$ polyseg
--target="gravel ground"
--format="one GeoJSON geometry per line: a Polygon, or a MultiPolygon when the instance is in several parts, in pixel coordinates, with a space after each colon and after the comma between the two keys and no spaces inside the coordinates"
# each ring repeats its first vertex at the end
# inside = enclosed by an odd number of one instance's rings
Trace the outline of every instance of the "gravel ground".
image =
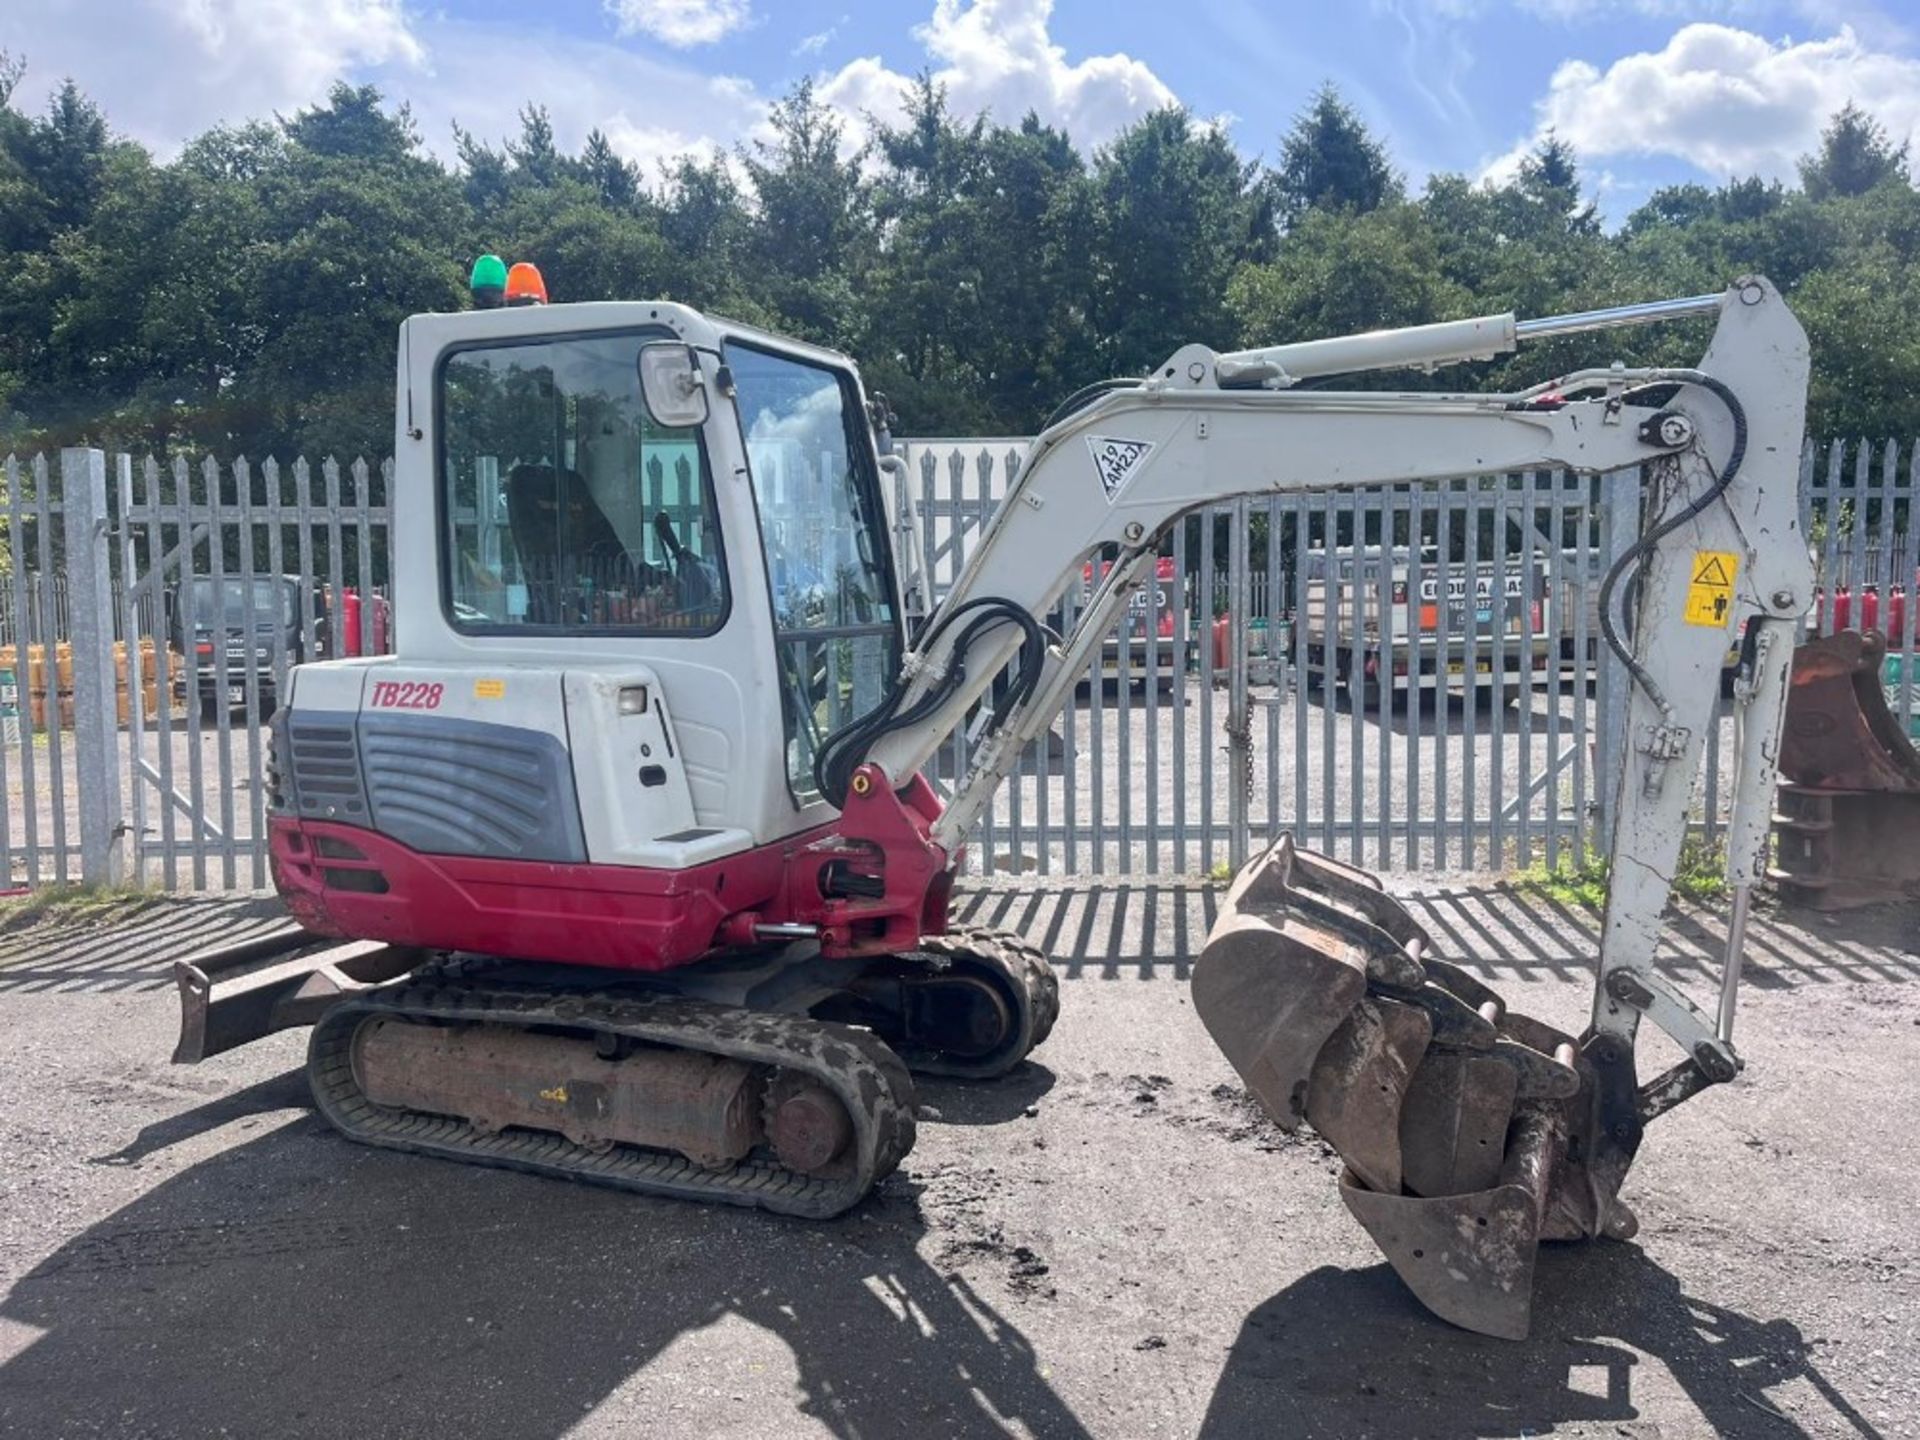
{"type": "MultiPolygon", "coordinates": [[[[1873,910],[1832,922],[1759,916],[1741,1030],[1748,1075],[1662,1119],[1626,1189],[1644,1224],[1635,1243],[1552,1248],[1543,1256],[1532,1339],[1510,1344],[1454,1331],[1414,1305],[1336,1200],[1330,1154],[1312,1138],[1283,1136],[1253,1111],[1191,1012],[1185,980],[1219,896],[1204,886],[1117,884],[1062,891],[988,887],[964,897],[967,918],[1019,927],[1061,957],[1064,1018],[1035,1060],[992,1085],[923,1084],[919,1147],[871,1199],[837,1222],[814,1224],[645,1199],[354,1147],[334,1137],[307,1105],[298,1036],[287,1034],[189,1070],[166,1065],[176,1018],[165,961],[194,945],[275,922],[269,903],[199,900],[0,934],[0,1435],[12,1436],[878,1436],[1012,1433],[1039,1436],[1920,1436],[1920,1134],[1920,905],[1873,910]]],[[[1581,1013],[1596,920],[1465,878],[1429,882],[1412,904],[1439,942],[1527,1010],[1564,1024],[1581,1013]]],[[[1689,909],[1670,925],[1667,964],[1697,988],[1723,929],[1717,915],[1689,909]]]]}
{"type": "MultiPolygon", "coordinates": [[[[1591,774],[1575,778],[1591,759],[1591,735],[1600,721],[1598,698],[1540,684],[1522,705],[1467,704],[1461,696],[1355,715],[1346,704],[1252,688],[1252,833],[1290,826],[1324,850],[1372,868],[1491,870],[1540,857],[1539,849],[1522,855],[1515,800],[1526,790],[1536,848],[1550,812],[1567,824],[1598,792],[1591,774]],[[1496,828],[1489,817],[1511,811],[1496,828]],[[1546,780],[1555,756],[1562,767],[1546,780]]],[[[1001,874],[1051,873],[1204,874],[1227,857],[1227,697],[1191,677],[1179,694],[1084,694],[1055,724],[1052,743],[1036,745],[988,811],[972,860],[1001,874]],[[1034,834],[1042,826],[1078,832],[1070,849],[1063,832],[1043,846],[1034,834]]],[[[211,720],[198,734],[199,775],[193,774],[194,735],[181,724],[170,733],[173,788],[200,801],[212,837],[198,869],[183,850],[171,875],[163,867],[160,792],[144,781],[142,822],[151,850],[146,879],[170,886],[247,890],[267,884],[263,852],[255,856],[262,758],[237,711],[224,737],[211,720]]],[[[68,843],[78,843],[71,736],[62,747],[63,792],[55,797],[51,747],[37,745],[32,829],[42,847],[56,840],[55,814],[65,812],[68,843]]],[[[0,847],[11,846],[14,879],[26,879],[27,788],[18,781],[19,757],[6,756],[9,797],[0,847]]],[[[1717,764],[1723,801],[1730,776],[1732,721],[1723,715],[1717,764]]],[[[159,774],[160,736],[149,730],[142,751],[159,774]]],[[[177,807],[174,833],[183,844],[193,827],[177,807]]],[[[944,778],[953,774],[952,754],[943,752],[935,767],[944,778]]],[[[42,857],[42,875],[56,873],[51,852],[42,857]]]]}

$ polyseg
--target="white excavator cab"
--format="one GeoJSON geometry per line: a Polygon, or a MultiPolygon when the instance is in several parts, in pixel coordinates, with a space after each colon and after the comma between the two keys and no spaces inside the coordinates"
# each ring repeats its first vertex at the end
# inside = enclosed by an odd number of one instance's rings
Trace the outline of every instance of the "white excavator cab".
{"type": "MultiPolygon", "coordinates": [[[[363,667],[450,721],[532,723],[567,740],[576,764],[596,777],[569,859],[650,866],[703,862],[775,842],[828,819],[811,772],[819,738],[875,704],[898,668],[904,642],[876,458],[857,372],[844,357],[663,303],[601,303],[483,310],[410,319],[401,340],[403,403],[396,445],[395,526],[410,562],[395,565],[396,656],[363,667]],[[468,671],[491,663],[502,672],[476,690],[468,671]]],[[[504,851],[476,835],[468,853],[504,851]]]]}

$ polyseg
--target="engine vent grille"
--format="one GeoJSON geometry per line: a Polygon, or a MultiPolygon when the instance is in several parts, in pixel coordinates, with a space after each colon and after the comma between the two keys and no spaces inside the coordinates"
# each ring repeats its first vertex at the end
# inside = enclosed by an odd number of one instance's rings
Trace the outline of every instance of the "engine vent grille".
{"type": "Polygon", "coordinates": [[[294,712],[285,726],[290,762],[282,779],[289,779],[298,813],[304,818],[329,819],[366,824],[370,811],[359,768],[353,715],[325,716],[294,712]]]}
{"type": "Polygon", "coordinates": [[[587,858],[568,756],[556,737],[532,730],[448,718],[362,714],[359,723],[360,759],[376,829],[415,849],[428,853],[580,863],[587,858]]]}

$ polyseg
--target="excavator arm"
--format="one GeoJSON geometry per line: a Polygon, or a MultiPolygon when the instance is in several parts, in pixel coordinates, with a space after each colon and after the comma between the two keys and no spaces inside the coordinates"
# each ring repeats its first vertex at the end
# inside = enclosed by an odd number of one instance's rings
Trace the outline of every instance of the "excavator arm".
{"type": "Polygon", "coordinates": [[[1602,584],[1602,628],[1630,678],[1624,753],[1609,838],[1610,888],[1589,1029],[1575,1037],[1508,1011],[1493,992],[1435,956],[1421,927],[1368,876],[1278,842],[1239,874],[1193,975],[1194,1005],[1239,1073],[1280,1124],[1313,1123],[1347,1159],[1342,1195],[1413,1290],[1446,1319],[1496,1335],[1524,1335],[1537,1240],[1632,1233],[1618,1190],[1648,1121],[1740,1068],[1731,1031],[1749,891],[1764,865],[1795,625],[1811,600],[1813,577],[1796,498],[1809,367],[1805,335],[1772,285],[1749,277],[1718,295],[1521,323],[1509,315],[1229,354],[1188,345],[1143,380],[1105,388],[1049,425],[879,709],[826,741],[817,773],[829,798],[903,789],[1012,662],[1014,679],[987,711],[969,770],[929,834],[951,856],[1022,750],[1051,723],[1134,587],[1149,577],[1161,536],[1186,513],[1219,500],[1552,467],[1604,476],[1639,466],[1647,479],[1641,534],[1602,584]],[[1654,954],[1728,646],[1744,633],[1729,858],[1735,914],[1717,1011],[1702,1010],[1653,967],[1654,954]],[[1485,358],[1532,338],[1715,313],[1714,337],[1696,369],[1586,369],[1514,394],[1429,394],[1294,388],[1310,376],[1485,358]],[[1119,553],[1069,633],[1050,644],[1039,621],[1101,546],[1119,553]],[[1635,1069],[1635,1038],[1644,1018],[1678,1043],[1680,1061],[1643,1087],[1635,1069]]]}

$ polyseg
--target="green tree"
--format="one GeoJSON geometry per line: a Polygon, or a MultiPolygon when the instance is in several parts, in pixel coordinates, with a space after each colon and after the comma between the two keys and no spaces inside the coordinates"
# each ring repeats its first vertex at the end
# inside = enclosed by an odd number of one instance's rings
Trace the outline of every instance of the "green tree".
{"type": "Polygon", "coordinates": [[[991,259],[983,204],[985,117],[957,127],[948,111],[944,92],[925,71],[916,79],[902,127],[877,129],[874,142],[884,164],[872,198],[880,237],[868,283],[876,302],[869,308],[863,350],[871,382],[886,390],[908,422],[948,433],[977,433],[986,422],[989,333],[997,318],[983,307],[984,267],[991,259]]]}
{"type": "Polygon", "coordinates": [[[1799,167],[1804,193],[1813,201],[1862,195],[1884,182],[1908,183],[1908,145],[1904,142],[1895,148],[1882,124],[1850,102],[1835,115],[1822,134],[1819,152],[1802,160],[1799,167]]]}
{"type": "Polygon", "coordinates": [[[1274,178],[1280,219],[1289,229],[1299,223],[1309,209],[1345,209],[1363,213],[1404,198],[1403,181],[1392,168],[1383,148],[1330,82],[1321,86],[1282,141],[1280,167],[1274,178]]]}
{"type": "Polygon", "coordinates": [[[459,308],[464,299],[463,251],[470,218],[457,180],[421,150],[408,112],[383,110],[376,91],[335,86],[327,104],[285,121],[286,156],[256,182],[263,243],[251,290],[264,335],[255,362],[233,383],[230,404],[262,446],[284,453],[382,454],[392,444],[391,357],[399,324],[409,313],[459,308]]]}
{"type": "Polygon", "coordinates": [[[638,202],[641,192],[638,173],[632,163],[616,155],[605,133],[595,127],[589,134],[577,165],[580,178],[591,188],[603,204],[618,209],[631,208],[638,202]]]}
{"type": "Polygon", "coordinates": [[[1363,214],[1315,209],[1304,213],[1275,262],[1242,266],[1229,287],[1229,303],[1238,323],[1240,339],[1247,345],[1275,344],[1374,329],[1429,323],[1470,313],[1474,298],[1442,272],[1434,230],[1418,206],[1402,203],[1363,214]]]}
{"type": "Polygon", "coordinates": [[[769,112],[772,140],[756,140],[738,153],[754,199],[748,256],[762,277],[763,291],[775,312],[800,335],[824,344],[844,346],[863,329],[858,282],[871,263],[874,230],[868,185],[862,174],[864,147],[843,156],[844,127],[814,93],[811,80],[802,80],[769,112]]]}
{"type": "Polygon", "coordinates": [[[760,324],[776,324],[750,256],[755,228],[743,196],[725,160],[717,156],[703,160],[684,154],[667,169],[657,198],[658,224],[673,271],[666,293],[694,305],[760,324]]]}
{"type": "Polygon", "coordinates": [[[1169,107],[1149,114],[1126,129],[1096,155],[1093,168],[1093,348],[1107,374],[1138,374],[1190,340],[1224,345],[1234,328],[1226,306],[1226,287],[1237,266],[1256,252],[1255,221],[1262,212],[1254,191],[1257,169],[1241,161],[1222,132],[1196,122],[1186,111],[1169,107]]]}

